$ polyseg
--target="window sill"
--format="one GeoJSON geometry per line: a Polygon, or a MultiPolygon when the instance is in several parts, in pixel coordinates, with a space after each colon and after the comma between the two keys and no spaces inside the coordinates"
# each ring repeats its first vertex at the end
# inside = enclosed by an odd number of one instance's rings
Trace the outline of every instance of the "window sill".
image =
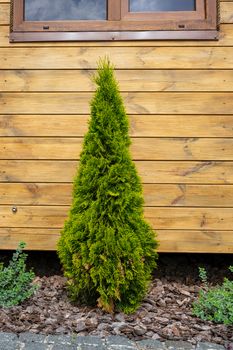
{"type": "Polygon", "coordinates": [[[218,30],[184,30],[178,31],[124,31],[120,32],[115,31],[109,32],[14,32],[10,33],[10,43],[19,42],[42,42],[65,41],[116,41],[139,40],[218,40],[218,30]]]}

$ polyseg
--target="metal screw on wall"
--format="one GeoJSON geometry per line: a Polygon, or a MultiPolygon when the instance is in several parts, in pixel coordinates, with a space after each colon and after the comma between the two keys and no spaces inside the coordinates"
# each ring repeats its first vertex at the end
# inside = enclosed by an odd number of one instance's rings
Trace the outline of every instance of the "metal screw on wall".
{"type": "Polygon", "coordinates": [[[17,207],[13,206],[15,207],[12,207],[12,211],[15,215],[17,212],[17,207]]]}

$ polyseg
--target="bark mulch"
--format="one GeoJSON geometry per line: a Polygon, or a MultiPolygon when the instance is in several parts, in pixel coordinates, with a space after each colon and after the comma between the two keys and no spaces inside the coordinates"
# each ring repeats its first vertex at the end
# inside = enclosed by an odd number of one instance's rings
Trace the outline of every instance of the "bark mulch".
{"type": "Polygon", "coordinates": [[[61,275],[59,263],[54,255],[49,256],[45,253],[36,258],[30,255],[30,264],[34,264],[37,275],[36,280],[40,287],[33,297],[25,302],[20,306],[0,310],[0,331],[12,332],[17,333],[30,331],[35,333],[50,334],[78,333],[78,335],[97,335],[101,336],[116,335],[123,335],[134,340],[150,338],[161,340],[180,340],[189,341],[194,344],[200,341],[205,341],[225,345],[227,349],[232,349],[233,339],[233,326],[226,326],[200,320],[192,315],[192,303],[197,298],[201,285],[198,276],[198,266],[205,266],[212,284],[221,283],[224,276],[227,276],[227,268],[232,260],[232,256],[206,256],[170,254],[161,255],[159,262],[159,268],[155,271],[154,278],[149,291],[140,308],[133,315],[126,315],[119,313],[112,315],[106,313],[97,308],[73,305],[69,302],[65,286],[66,279],[61,275]]]}

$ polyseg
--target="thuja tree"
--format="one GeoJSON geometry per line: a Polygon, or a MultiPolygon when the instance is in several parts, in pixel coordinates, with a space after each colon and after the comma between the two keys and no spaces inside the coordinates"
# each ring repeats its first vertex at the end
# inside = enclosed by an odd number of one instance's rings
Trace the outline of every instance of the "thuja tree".
{"type": "Polygon", "coordinates": [[[69,216],[64,226],[58,246],[58,253],[63,265],[72,299],[81,303],[96,304],[109,312],[120,310],[127,313],[134,311],[138,306],[147,289],[151,274],[156,265],[157,254],[156,250],[157,244],[153,230],[143,217],[143,199],[141,183],[129,151],[130,139],[128,133],[128,121],[122,99],[120,95],[111,64],[106,59],[100,62],[98,71],[94,78],[97,89],[91,104],[91,119],[89,123],[89,129],[85,137],[78,172],[74,180],[73,201],[69,216]]]}

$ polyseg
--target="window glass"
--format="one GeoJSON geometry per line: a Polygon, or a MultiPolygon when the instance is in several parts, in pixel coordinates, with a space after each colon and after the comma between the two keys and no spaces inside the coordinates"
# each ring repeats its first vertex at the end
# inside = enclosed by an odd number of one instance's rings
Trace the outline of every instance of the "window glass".
{"type": "Polygon", "coordinates": [[[25,0],[24,13],[24,19],[27,21],[45,21],[68,20],[106,20],[106,0],[38,0],[25,0]]]}
{"type": "Polygon", "coordinates": [[[130,0],[130,12],[147,12],[166,11],[194,11],[195,9],[195,0],[130,0]]]}

